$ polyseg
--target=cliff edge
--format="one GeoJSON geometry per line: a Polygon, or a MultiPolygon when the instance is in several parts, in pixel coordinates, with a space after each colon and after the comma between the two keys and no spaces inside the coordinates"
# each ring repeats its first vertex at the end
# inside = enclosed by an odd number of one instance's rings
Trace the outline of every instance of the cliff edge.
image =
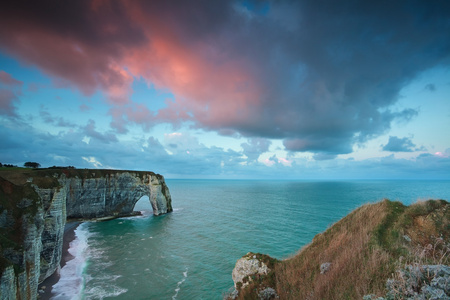
{"type": "Polygon", "coordinates": [[[85,220],[126,216],[132,214],[134,206],[142,196],[148,196],[155,215],[161,215],[172,211],[171,196],[163,176],[152,172],[87,169],[53,169],[0,171],[0,299],[36,299],[38,284],[54,273],[61,260],[65,221],[72,218],[85,220]]]}
{"type": "Polygon", "coordinates": [[[237,261],[233,274],[235,289],[227,299],[362,299],[370,300],[399,299],[450,299],[450,206],[446,200],[431,200],[406,206],[398,202],[384,200],[378,203],[365,205],[350,213],[323,233],[316,235],[311,243],[303,248],[294,256],[281,262],[265,255],[249,253],[237,261]]]}

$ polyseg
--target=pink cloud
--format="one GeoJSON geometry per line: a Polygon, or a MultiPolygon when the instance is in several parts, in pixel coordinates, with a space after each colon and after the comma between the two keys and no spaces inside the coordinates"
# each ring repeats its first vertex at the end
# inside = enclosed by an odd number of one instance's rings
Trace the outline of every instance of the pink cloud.
{"type": "Polygon", "coordinates": [[[287,166],[291,167],[293,162],[285,158],[280,158],[275,155],[272,156],[272,157],[264,159],[262,162],[267,166],[272,166],[276,164],[282,164],[283,166],[287,166]]]}
{"type": "Polygon", "coordinates": [[[278,162],[284,165],[285,166],[290,166],[292,165],[292,161],[287,160],[286,158],[278,158],[278,162]]]}
{"type": "Polygon", "coordinates": [[[22,62],[35,65],[52,77],[54,84],[78,89],[88,96],[101,90],[111,106],[112,126],[119,132],[126,132],[129,122],[150,126],[158,122],[170,122],[176,125],[187,120],[198,127],[229,134],[234,132],[243,136],[283,139],[286,150],[321,153],[316,159],[330,159],[338,154],[351,153],[354,143],[361,143],[387,132],[395,120],[409,120],[419,113],[412,108],[394,112],[390,109],[398,101],[401,89],[424,70],[430,70],[448,61],[446,52],[435,50],[448,48],[448,40],[442,27],[448,17],[441,4],[422,3],[413,11],[405,10],[402,3],[392,5],[377,1],[369,11],[358,5],[351,5],[340,11],[332,0],[326,5],[294,1],[285,6],[274,2],[267,15],[250,15],[239,8],[240,3],[227,1],[124,1],[81,0],[68,2],[48,1],[33,1],[24,5],[19,1],[11,1],[0,10],[0,48],[22,62]],[[139,107],[130,100],[134,78],[143,78],[149,85],[174,93],[174,101],[168,101],[166,108],[151,112],[145,104],[139,107]],[[288,10],[294,22],[288,26],[273,14],[279,9],[288,10]],[[425,18],[432,21],[425,26],[414,19],[425,18]],[[379,36],[399,36],[380,43],[379,36]],[[359,26],[354,26],[358,18],[370,20],[359,26]],[[410,32],[417,32],[412,40],[410,32]],[[362,44],[361,36],[367,37],[362,44]]]}
{"type": "Polygon", "coordinates": [[[8,90],[0,89],[0,114],[2,114],[10,116],[15,116],[15,109],[14,104],[17,100],[17,99],[13,92],[8,90]]]}
{"type": "MultiPolygon", "coordinates": [[[[111,3],[103,1],[94,1],[75,6],[77,17],[70,15],[64,31],[47,23],[53,20],[41,20],[39,14],[25,20],[5,19],[0,33],[3,37],[1,43],[11,54],[39,67],[52,76],[57,86],[70,86],[78,88],[86,95],[91,95],[97,90],[101,90],[106,94],[108,102],[115,106],[129,105],[133,79],[141,77],[156,88],[169,90],[176,96],[176,103],[169,103],[167,107],[158,112],[156,120],[175,123],[193,119],[201,125],[216,129],[238,123],[248,123],[257,106],[262,92],[244,60],[224,54],[217,45],[202,41],[192,42],[183,37],[178,28],[179,24],[159,13],[152,5],[147,6],[139,2],[118,2],[121,11],[117,13],[111,3]],[[84,29],[93,31],[88,33],[80,31],[84,29]],[[121,29],[120,24],[125,24],[126,29],[121,29]],[[71,23],[76,21],[80,28],[71,23]],[[138,36],[133,41],[131,35],[138,36]]],[[[128,107],[121,114],[114,107],[113,122],[115,127],[124,131],[125,119],[135,123],[148,125],[153,116],[149,110],[141,104],[138,111],[128,107]]]]}
{"type": "Polygon", "coordinates": [[[143,11],[136,7],[131,7],[133,18],[144,28],[158,28],[158,30],[149,30],[145,32],[149,42],[143,47],[131,49],[124,59],[126,66],[135,77],[142,77],[149,83],[160,89],[168,89],[175,94],[177,105],[172,105],[159,112],[160,119],[175,121],[181,118],[190,119],[190,115],[182,112],[189,111],[199,123],[215,128],[246,121],[259,103],[262,91],[254,77],[249,71],[248,63],[234,57],[224,57],[217,48],[210,44],[202,42],[189,43],[170,28],[170,24],[157,15],[150,17],[143,11]]]}
{"type": "Polygon", "coordinates": [[[20,95],[22,91],[21,92],[23,82],[18,80],[14,78],[8,73],[0,69],[0,114],[2,114],[13,117],[16,116],[15,109],[15,103],[19,102],[18,95],[20,95]]]}
{"type": "Polygon", "coordinates": [[[275,163],[276,162],[268,158],[267,158],[262,162],[266,165],[269,166],[273,166],[275,163]]]}
{"type": "MultiPolygon", "coordinates": [[[[9,17],[13,19],[3,17],[0,25],[1,44],[11,55],[15,56],[28,63],[36,65],[53,77],[55,86],[67,86],[74,87],[80,90],[86,95],[90,95],[99,89],[104,91],[111,103],[116,104],[127,103],[131,90],[132,77],[121,64],[121,51],[124,45],[103,43],[81,36],[76,32],[77,28],[66,29],[72,32],[60,32],[58,27],[47,27],[45,21],[22,18],[21,17],[14,19],[14,15],[9,17]],[[111,50],[112,46],[117,46],[117,50],[111,50]]],[[[85,24],[77,24],[81,28],[85,24]]],[[[90,13],[95,15],[91,12],[82,12],[85,14],[90,13]]],[[[34,16],[38,18],[42,16],[34,16]]]]}
{"type": "Polygon", "coordinates": [[[6,86],[13,87],[22,86],[23,84],[23,82],[18,80],[14,78],[8,73],[2,70],[0,70],[0,84],[6,86]]]}
{"type": "Polygon", "coordinates": [[[445,158],[449,157],[450,151],[445,151],[447,152],[442,153],[444,152],[436,152],[434,155],[438,157],[445,158]]]}

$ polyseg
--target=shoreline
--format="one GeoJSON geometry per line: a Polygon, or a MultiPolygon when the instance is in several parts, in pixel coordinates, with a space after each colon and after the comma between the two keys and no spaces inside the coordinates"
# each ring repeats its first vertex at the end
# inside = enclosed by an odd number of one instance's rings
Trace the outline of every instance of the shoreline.
{"type": "MultiPolygon", "coordinates": [[[[61,257],[60,268],[63,268],[66,264],[66,263],[74,258],[69,252],[70,244],[76,237],[75,230],[82,222],[79,221],[67,222],[64,229],[63,240],[62,255],[61,257]]],[[[59,281],[60,277],[58,269],[50,276],[41,283],[38,287],[38,300],[50,300],[54,296],[52,292],[53,286],[59,281]]]]}
{"type": "MultiPolygon", "coordinates": [[[[74,256],[69,253],[70,243],[76,238],[75,231],[78,226],[85,221],[81,219],[69,219],[65,225],[64,230],[63,239],[62,254],[60,263],[60,267],[50,276],[44,280],[41,284],[38,285],[38,300],[49,300],[55,295],[52,291],[55,284],[60,280],[60,276],[59,271],[70,261],[75,258],[74,256]]],[[[133,217],[142,216],[142,212],[138,211],[134,211],[128,215],[114,216],[105,217],[93,219],[88,221],[101,222],[119,218],[128,217],[133,217]]]]}

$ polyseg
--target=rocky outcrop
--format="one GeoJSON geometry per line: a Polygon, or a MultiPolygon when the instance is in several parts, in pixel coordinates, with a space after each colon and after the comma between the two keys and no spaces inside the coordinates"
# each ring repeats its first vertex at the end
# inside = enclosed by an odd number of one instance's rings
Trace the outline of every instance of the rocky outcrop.
{"type": "Polygon", "coordinates": [[[56,271],[61,260],[64,229],[67,218],[88,219],[115,217],[130,215],[137,201],[143,196],[148,196],[155,216],[172,211],[170,192],[165,183],[163,176],[150,172],[103,170],[47,170],[0,172],[0,299],[37,299],[37,285],[56,271]]]}
{"type": "Polygon", "coordinates": [[[324,274],[328,272],[330,269],[332,264],[329,262],[325,262],[327,263],[322,263],[320,266],[320,274],[324,274]]]}
{"type": "Polygon", "coordinates": [[[270,288],[272,287],[268,287],[264,289],[259,291],[258,293],[258,297],[260,300],[264,300],[277,299],[279,298],[275,290],[276,289],[270,288]]]}
{"type": "Polygon", "coordinates": [[[240,291],[252,283],[254,283],[258,288],[258,299],[274,299],[279,298],[275,290],[270,285],[270,275],[273,269],[273,266],[276,260],[266,255],[258,253],[253,253],[249,252],[237,261],[235,267],[232,272],[232,278],[234,282],[235,290],[231,293],[230,298],[234,299],[238,296],[240,291]]]}
{"type": "Polygon", "coordinates": [[[251,279],[251,275],[267,275],[270,270],[266,264],[257,258],[256,254],[249,253],[240,259],[236,263],[235,267],[232,272],[232,278],[234,282],[235,288],[241,288],[246,286],[251,279]]]}
{"type": "Polygon", "coordinates": [[[414,300],[417,299],[429,299],[433,300],[444,299],[450,299],[450,267],[445,265],[409,265],[402,269],[397,271],[399,276],[395,279],[388,279],[386,285],[388,291],[385,297],[377,297],[374,295],[368,295],[364,296],[363,300],[379,300],[402,299],[414,300]]]}

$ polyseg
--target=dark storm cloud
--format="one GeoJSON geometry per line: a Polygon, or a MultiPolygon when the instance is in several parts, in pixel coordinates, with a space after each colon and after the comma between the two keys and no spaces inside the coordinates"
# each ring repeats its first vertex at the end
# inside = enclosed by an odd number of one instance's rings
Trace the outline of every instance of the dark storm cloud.
{"type": "Polygon", "coordinates": [[[284,144],[288,150],[336,153],[348,153],[355,142],[363,141],[388,131],[393,120],[400,118],[408,119],[417,114],[415,110],[392,111],[388,108],[397,101],[400,89],[421,72],[440,64],[449,65],[450,41],[442,29],[450,29],[447,16],[450,11],[448,2],[434,2],[432,6],[424,2],[335,2],[300,2],[284,8],[289,11],[291,20],[287,26],[268,15],[266,19],[249,23],[247,49],[254,48],[250,51],[260,63],[259,78],[269,86],[265,101],[253,118],[252,124],[259,123],[259,127],[246,124],[239,129],[246,133],[285,139],[284,144]]]}
{"type": "Polygon", "coordinates": [[[247,156],[249,161],[252,162],[257,161],[257,160],[261,154],[268,151],[271,144],[270,140],[259,138],[251,138],[253,139],[249,139],[247,143],[242,143],[241,146],[243,150],[243,153],[247,156]]]}
{"type": "Polygon", "coordinates": [[[88,94],[100,88],[110,97],[112,125],[120,133],[126,133],[128,122],[148,127],[160,122],[192,122],[198,127],[219,132],[234,133],[249,137],[282,139],[287,150],[315,152],[317,159],[328,159],[343,153],[350,153],[354,144],[361,143],[387,132],[394,120],[407,120],[419,113],[411,108],[398,111],[392,108],[398,99],[400,90],[422,72],[438,66],[450,66],[450,21],[450,1],[249,1],[244,5],[238,1],[113,1],[109,2],[93,1],[43,1],[35,2],[9,1],[0,11],[0,47],[20,58],[37,65],[51,75],[71,83],[88,94]],[[175,94],[175,101],[156,113],[142,106],[138,111],[122,108],[129,104],[133,77],[142,77],[159,88],[167,88],[175,94]]]}
{"type": "MultiPolygon", "coordinates": [[[[141,29],[135,26],[126,9],[122,1],[89,1],[83,0],[71,2],[64,2],[52,0],[36,1],[17,0],[2,3],[2,22],[14,25],[19,28],[8,28],[11,30],[31,30],[30,25],[34,25],[36,30],[40,30],[44,32],[53,32],[63,37],[80,41],[93,46],[98,46],[102,47],[106,45],[112,46],[122,44],[134,45],[142,43],[145,38],[141,29]]],[[[108,52],[114,51],[113,46],[108,52]]]]}
{"type": "Polygon", "coordinates": [[[423,147],[419,148],[416,148],[416,145],[410,139],[406,137],[402,138],[399,138],[395,136],[390,136],[389,139],[388,143],[382,147],[382,150],[386,151],[397,152],[408,152],[424,150],[423,147]]]}
{"type": "MultiPolygon", "coordinates": [[[[48,0],[36,2],[19,0],[5,2],[0,5],[0,49],[6,51],[11,55],[36,65],[55,77],[55,82],[59,85],[70,85],[78,87],[86,94],[92,94],[97,89],[107,90],[112,86],[120,86],[124,88],[131,82],[117,70],[115,62],[118,57],[123,57],[124,45],[131,46],[142,45],[145,39],[141,28],[135,27],[122,2],[118,1],[82,1],[65,2],[48,0]]],[[[124,95],[109,93],[112,102],[125,102],[124,95]]]]}

